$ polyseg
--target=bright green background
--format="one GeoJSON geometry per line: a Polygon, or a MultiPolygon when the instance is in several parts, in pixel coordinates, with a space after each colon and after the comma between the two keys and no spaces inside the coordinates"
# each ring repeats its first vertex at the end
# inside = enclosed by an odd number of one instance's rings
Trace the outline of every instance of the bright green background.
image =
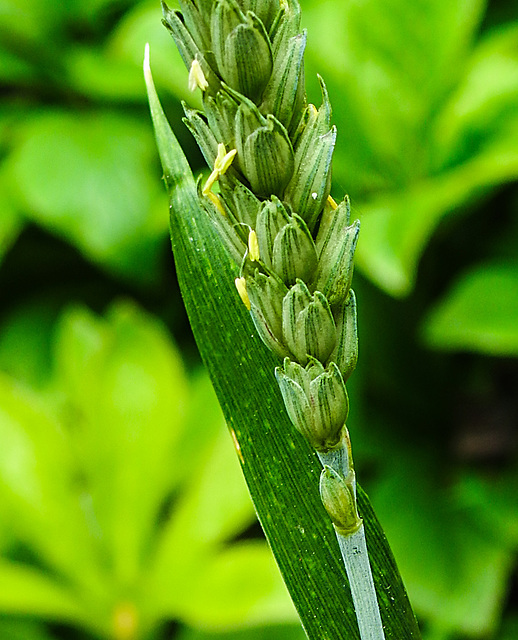
{"type": "MultiPolygon", "coordinates": [[[[186,87],[186,72],[160,20],[159,2],[3,0],[0,4],[0,296],[0,639],[133,638],[196,640],[302,640],[293,610],[257,524],[231,443],[195,350],[175,280],[167,232],[167,200],[160,176],[141,72],[144,43],[150,41],[153,74],[170,119],[196,170],[204,164],[181,122],[180,98],[197,103],[186,87]]],[[[475,0],[307,0],[301,4],[309,38],[306,68],[310,100],[318,102],[317,71],[328,84],[339,134],[334,169],[334,198],[348,192],[362,225],[354,287],[359,301],[361,358],[351,382],[351,431],[358,474],[387,533],[427,640],[512,639],[517,638],[516,556],[518,538],[518,12],[512,3],[475,0]]]]}

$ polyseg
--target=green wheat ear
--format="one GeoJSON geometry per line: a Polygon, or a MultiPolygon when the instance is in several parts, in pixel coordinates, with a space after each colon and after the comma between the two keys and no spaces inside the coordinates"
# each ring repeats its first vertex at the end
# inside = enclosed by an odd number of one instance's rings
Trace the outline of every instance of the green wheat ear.
{"type": "MultiPolygon", "coordinates": [[[[356,300],[351,287],[354,254],[358,238],[359,221],[351,222],[347,195],[338,205],[330,195],[332,158],[337,132],[331,124],[331,108],[325,84],[321,78],[322,104],[318,109],[306,100],[303,57],[307,34],[300,31],[300,8],[296,0],[179,0],[181,11],[171,11],[163,1],[164,26],[170,31],[189,71],[189,87],[202,93],[203,113],[185,107],[185,123],[192,132],[212,172],[206,182],[198,185],[198,198],[240,271],[235,288],[248,309],[262,342],[283,361],[274,371],[291,422],[314,448],[323,465],[320,481],[320,497],[333,523],[349,580],[362,640],[384,640],[384,635],[366,546],[363,522],[357,511],[356,486],[347,421],[349,403],[345,382],[355,369],[357,358],[356,300]]],[[[145,66],[148,88],[152,86],[148,58],[145,66]]]]}

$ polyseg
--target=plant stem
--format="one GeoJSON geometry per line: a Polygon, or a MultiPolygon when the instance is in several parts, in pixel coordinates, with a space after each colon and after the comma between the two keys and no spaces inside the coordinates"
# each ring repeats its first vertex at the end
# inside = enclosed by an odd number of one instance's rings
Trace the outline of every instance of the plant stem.
{"type": "Polygon", "coordinates": [[[337,532],[337,538],[349,581],[360,634],[361,640],[385,640],[385,637],[374,585],[365,536],[365,528],[363,524],[358,531],[347,536],[343,536],[337,532]]]}
{"type": "MultiPolygon", "coordinates": [[[[385,640],[385,636],[375,589],[365,537],[365,528],[362,524],[356,532],[347,535],[343,535],[335,529],[336,535],[349,582],[360,634],[361,640],[385,640]]],[[[316,452],[323,466],[329,466],[345,478],[350,478],[356,495],[356,485],[349,437],[346,431],[340,447],[324,452],[316,452]]]]}

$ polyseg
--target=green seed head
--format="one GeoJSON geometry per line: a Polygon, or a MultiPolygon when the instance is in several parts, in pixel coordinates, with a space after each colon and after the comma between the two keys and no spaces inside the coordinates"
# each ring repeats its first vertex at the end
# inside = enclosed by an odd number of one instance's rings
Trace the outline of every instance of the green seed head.
{"type": "Polygon", "coordinates": [[[255,272],[247,277],[247,289],[251,306],[251,315],[257,330],[263,341],[273,352],[283,358],[290,355],[289,349],[285,346],[282,331],[282,300],[287,292],[287,288],[278,277],[273,274],[268,276],[255,269],[255,272]]]}
{"type": "Polygon", "coordinates": [[[293,176],[285,191],[285,197],[295,211],[304,218],[311,230],[315,228],[318,218],[330,193],[331,185],[331,164],[336,138],[336,129],[334,128],[322,135],[317,137],[313,143],[306,148],[304,153],[296,153],[296,162],[293,176]]]}
{"type": "Polygon", "coordinates": [[[330,307],[325,297],[318,290],[312,295],[305,284],[299,280],[287,293],[283,301],[283,329],[284,341],[299,363],[306,365],[310,356],[323,363],[327,361],[336,344],[337,339],[336,326],[330,307]]]}
{"type": "Polygon", "coordinates": [[[279,233],[290,221],[290,217],[281,201],[276,197],[272,197],[272,199],[265,202],[262,207],[257,218],[256,230],[262,258],[263,262],[269,269],[273,269],[273,252],[275,239],[279,233]]]}
{"type": "Polygon", "coordinates": [[[266,30],[269,31],[276,16],[280,9],[279,0],[238,0],[241,7],[244,12],[251,11],[259,18],[264,25],[266,30]]]}
{"type": "Polygon", "coordinates": [[[306,32],[296,35],[288,40],[286,50],[276,57],[272,74],[263,94],[263,101],[260,108],[263,113],[272,113],[289,131],[298,124],[302,115],[305,102],[303,55],[306,43],[306,32]]]}
{"type": "Polygon", "coordinates": [[[332,520],[337,532],[344,536],[350,535],[359,530],[363,523],[357,512],[355,495],[351,480],[348,481],[343,478],[335,471],[331,467],[325,466],[322,471],[320,479],[320,490],[321,498],[325,508],[332,520]]]}
{"type": "Polygon", "coordinates": [[[220,76],[227,85],[255,102],[259,101],[272,73],[273,61],[270,41],[262,22],[252,11],[244,14],[236,0],[216,0],[212,13],[211,28],[212,45],[220,76]]]}
{"type": "Polygon", "coordinates": [[[271,201],[266,202],[261,210],[257,220],[257,233],[263,262],[270,269],[277,273],[286,285],[292,285],[299,279],[307,281],[313,276],[317,266],[317,257],[315,244],[305,222],[296,214],[289,215],[285,208],[278,199],[273,197],[271,201]]]}
{"type": "MultiPolygon", "coordinates": [[[[335,447],[341,440],[349,405],[344,382],[357,364],[356,302],[350,287],[359,223],[350,224],[348,199],[337,205],[330,196],[332,159],[337,133],[331,122],[331,108],[326,87],[321,77],[322,103],[319,109],[307,102],[304,85],[304,54],[307,33],[300,31],[300,8],[297,0],[179,0],[181,13],[164,7],[164,22],[174,38],[190,73],[190,87],[202,94],[204,113],[186,109],[186,123],[195,137],[210,168],[210,174],[197,193],[240,271],[235,285],[251,315],[260,338],[272,352],[286,361],[275,373],[292,422],[319,452],[335,447]]],[[[329,505],[338,488],[346,501],[353,485],[332,478],[322,481],[329,505]]],[[[349,527],[336,508],[335,526],[349,527]]]]}
{"type": "Polygon", "coordinates": [[[310,280],[317,266],[317,256],[314,242],[304,221],[295,214],[289,218],[291,222],[283,227],[274,240],[272,265],[274,272],[278,274],[285,284],[290,285],[294,284],[298,279],[306,281],[310,280]]]}
{"type": "Polygon", "coordinates": [[[347,299],[337,311],[334,316],[336,320],[337,343],[328,360],[335,362],[342,374],[344,380],[346,381],[355,369],[358,357],[358,336],[357,323],[356,298],[353,290],[350,289],[347,299]]]}
{"type": "Polygon", "coordinates": [[[357,220],[351,225],[347,227],[348,213],[345,207],[339,206],[334,213],[332,220],[326,227],[321,230],[317,236],[317,245],[320,249],[317,274],[313,285],[326,296],[331,305],[341,304],[347,297],[351,284],[353,273],[353,261],[361,223],[357,220]]]}
{"type": "Polygon", "coordinates": [[[283,367],[276,368],[276,375],[288,413],[294,425],[311,444],[316,450],[324,452],[336,447],[340,442],[348,411],[348,401],[344,383],[338,368],[333,364],[325,370],[319,362],[311,361],[305,368],[298,364],[286,359],[283,367]]]}
{"type": "Polygon", "coordinates": [[[250,184],[252,191],[257,195],[264,198],[270,198],[273,194],[282,197],[285,188],[292,176],[294,167],[294,152],[287,131],[279,121],[272,115],[262,116],[254,105],[243,102],[238,109],[236,117],[235,132],[235,138],[239,161],[242,172],[250,184]]]}

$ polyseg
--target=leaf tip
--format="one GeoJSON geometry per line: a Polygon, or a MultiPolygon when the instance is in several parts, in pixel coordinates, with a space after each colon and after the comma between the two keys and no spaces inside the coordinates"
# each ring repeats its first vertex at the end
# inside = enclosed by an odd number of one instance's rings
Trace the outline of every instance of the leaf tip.
{"type": "Polygon", "coordinates": [[[150,60],[150,50],[149,43],[146,43],[145,46],[144,52],[143,69],[146,80],[151,79],[150,60]]]}

